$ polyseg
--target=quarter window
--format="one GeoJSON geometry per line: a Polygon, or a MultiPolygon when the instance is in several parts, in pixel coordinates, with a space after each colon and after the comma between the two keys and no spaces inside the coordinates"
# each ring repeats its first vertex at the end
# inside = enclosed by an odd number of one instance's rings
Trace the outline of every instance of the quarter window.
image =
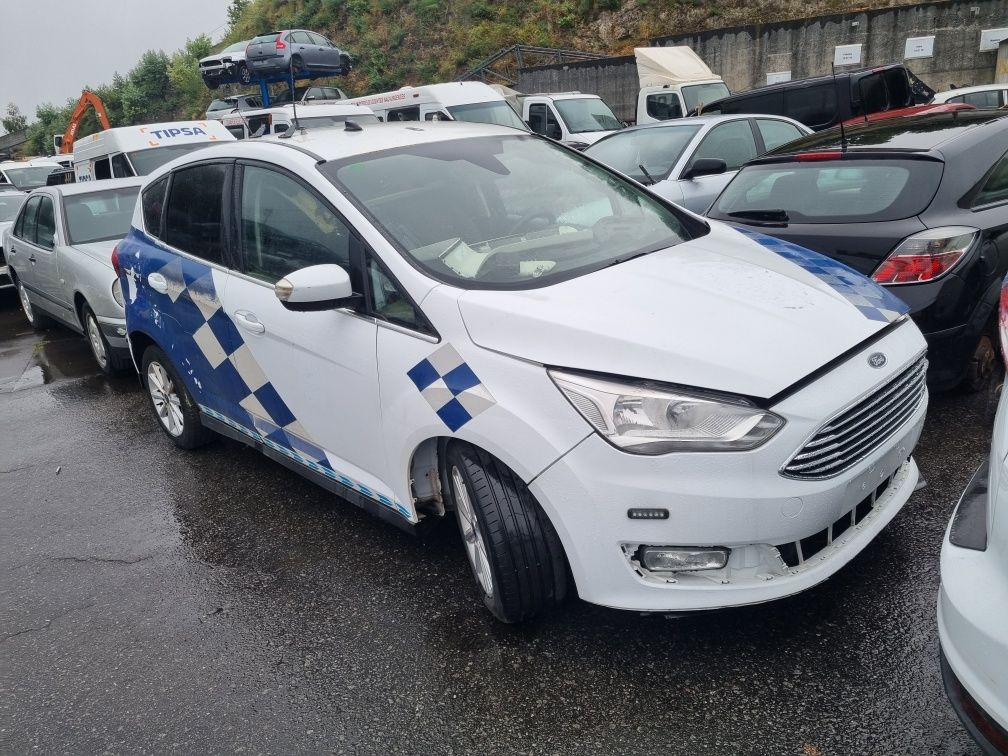
{"type": "Polygon", "coordinates": [[[757,153],[754,137],[748,120],[738,120],[715,126],[703,140],[694,154],[692,162],[702,158],[711,158],[724,160],[729,171],[738,169],[745,163],[755,158],[757,153]]]}
{"type": "Polygon", "coordinates": [[[220,162],[180,169],[174,172],[165,215],[165,242],[188,253],[214,263],[223,264],[223,196],[228,167],[220,162]]]}
{"type": "Polygon", "coordinates": [[[338,215],[302,184],[279,172],[254,166],[246,166],[243,171],[241,213],[241,230],[245,272],[272,283],[296,270],[318,264],[337,264],[350,271],[350,231],[338,215]]]}
{"type": "Polygon", "coordinates": [[[973,207],[983,206],[1008,200],[1008,153],[996,164],[972,203],[973,207]]]}
{"type": "Polygon", "coordinates": [[[414,330],[427,332],[431,331],[425,320],[410,300],[384,270],[374,258],[369,256],[367,263],[367,276],[371,299],[371,306],[374,313],[385,320],[414,330]]]}
{"type": "Polygon", "coordinates": [[[765,119],[756,119],[757,126],[763,139],[765,150],[770,151],[803,135],[797,127],[784,121],[765,119]]]}

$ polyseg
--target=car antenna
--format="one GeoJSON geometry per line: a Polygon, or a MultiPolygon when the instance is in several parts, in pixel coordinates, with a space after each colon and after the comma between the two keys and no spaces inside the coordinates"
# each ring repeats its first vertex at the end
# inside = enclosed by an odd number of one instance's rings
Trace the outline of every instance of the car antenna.
{"type": "Polygon", "coordinates": [[[291,94],[291,102],[293,114],[293,118],[292,122],[285,131],[279,138],[284,139],[289,139],[301,128],[298,121],[296,109],[296,102],[295,89],[293,85],[294,80],[293,67],[293,56],[292,56],[289,70],[290,76],[289,83],[291,94]]]}
{"type": "MultiPolygon", "coordinates": [[[[841,147],[841,152],[845,152],[848,146],[843,119],[839,123],[841,138],[840,149],[841,147]]],[[[834,87],[834,93],[836,90],[836,81],[835,64],[831,62],[831,68],[834,87]]],[[[864,108],[865,104],[862,97],[862,108],[864,108]]]]}

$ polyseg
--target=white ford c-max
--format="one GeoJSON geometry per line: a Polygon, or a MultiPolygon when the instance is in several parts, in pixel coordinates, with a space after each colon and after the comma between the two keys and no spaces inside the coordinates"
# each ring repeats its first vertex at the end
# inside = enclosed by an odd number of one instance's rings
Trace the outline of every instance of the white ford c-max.
{"type": "Polygon", "coordinates": [[[907,501],[919,477],[912,455],[926,410],[924,340],[899,300],[850,269],[801,248],[698,218],[651,195],[636,183],[570,150],[537,137],[501,127],[454,123],[349,125],[344,129],[309,130],[290,139],[228,143],[181,158],[148,177],[130,234],[118,248],[131,348],[162,428],[182,448],[206,442],[210,429],[239,439],[359,505],[411,530],[455,510],[477,584],[489,609],[505,622],[526,619],[560,601],[572,583],[581,599],[611,607],[659,611],[703,609],[766,601],[802,590],[825,579],[856,555],[907,501]]]}

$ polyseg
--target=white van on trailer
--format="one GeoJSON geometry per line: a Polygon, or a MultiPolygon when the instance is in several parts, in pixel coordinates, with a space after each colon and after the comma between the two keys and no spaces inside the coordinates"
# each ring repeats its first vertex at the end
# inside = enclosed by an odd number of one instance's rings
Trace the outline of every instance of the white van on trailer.
{"type": "Polygon", "coordinates": [[[636,109],[636,121],[637,125],[683,117],[704,104],[713,102],[731,94],[721,77],[715,74],[691,48],[684,46],[638,48],[634,50],[637,66],[640,89],[636,109]]]}
{"type": "Polygon", "coordinates": [[[349,99],[346,104],[366,106],[381,120],[389,122],[451,120],[493,124],[526,130],[526,126],[501,94],[482,82],[465,81],[412,87],[408,86],[395,91],[349,99]]]}
{"type": "MultiPolygon", "coordinates": [[[[263,128],[262,136],[279,135],[284,133],[294,121],[295,109],[289,105],[237,112],[224,117],[221,122],[236,139],[247,139],[263,128]]],[[[340,126],[349,119],[361,125],[379,123],[378,119],[371,109],[363,106],[340,103],[323,103],[310,105],[298,105],[296,109],[297,121],[302,128],[312,128],[340,126]]]]}
{"type": "Polygon", "coordinates": [[[235,138],[221,122],[212,120],[157,123],[108,129],[76,140],[73,153],[73,163],[76,181],[80,182],[148,174],[165,163],[187,152],[223,141],[231,141],[235,138]]]}

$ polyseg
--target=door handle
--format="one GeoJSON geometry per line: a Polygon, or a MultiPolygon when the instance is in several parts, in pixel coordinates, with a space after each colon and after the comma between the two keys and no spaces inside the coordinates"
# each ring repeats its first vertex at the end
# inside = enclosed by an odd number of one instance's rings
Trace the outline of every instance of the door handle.
{"type": "Polygon", "coordinates": [[[239,310],[234,313],[235,320],[240,327],[251,332],[260,334],[265,332],[265,326],[260,322],[255,314],[246,310],[239,310]]]}
{"type": "Polygon", "coordinates": [[[148,275],[148,284],[156,291],[163,294],[166,294],[168,290],[168,286],[166,278],[161,273],[152,273],[148,275]]]}
{"type": "Polygon", "coordinates": [[[9,251],[9,255],[14,256],[12,255],[16,255],[17,251],[14,247],[11,247],[9,251]]]}
{"type": "Polygon", "coordinates": [[[36,262],[36,259],[33,253],[29,258],[29,262],[33,264],[37,263],[36,262]]]}

